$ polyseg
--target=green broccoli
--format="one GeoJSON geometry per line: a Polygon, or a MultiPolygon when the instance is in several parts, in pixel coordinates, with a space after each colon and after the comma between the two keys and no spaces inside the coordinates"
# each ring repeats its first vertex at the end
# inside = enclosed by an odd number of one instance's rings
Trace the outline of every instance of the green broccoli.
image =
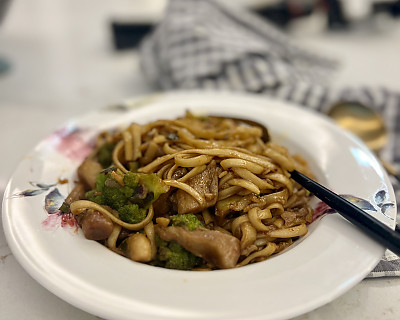
{"type": "Polygon", "coordinates": [[[147,210],[145,209],[139,208],[139,206],[135,204],[128,204],[119,208],[118,212],[119,214],[119,218],[124,221],[128,223],[135,224],[141,222],[146,216],[146,214],[147,210]]]}
{"type": "Polygon", "coordinates": [[[147,210],[151,204],[158,198],[160,194],[168,191],[169,187],[155,174],[142,174],[130,172],[123,175],[122,180],[113,178],[117,176],[115,172],[102,172],[96,176],[96,188],[86,193],[86,199],[97,203],[101,205],[106,205],[119,212],[120,219],[128,223],[138,223],[146,217],[147,210]]]}
{"type": "Polygon", "coordinates": [[[138,173],[140,180],[141,183],[146,186],[148,190],[154,194],[154,201],[162,194],[168,191],[169,187],[154,173],[148,174],[138,173]]]}
{"type": "Polygon", "coordinates": [[[198,219],[196,215],[194,214],[188,213],[190,214],[179,214],[172,216],[172,225],[175,226],[185,226],[191,231],[203,226],[202,222],[198,219]]]}
{"type": "Polygon", "coordinates": [[[88,200],[96,203],[100,205],[104,205],[105,203],[104,197],[102,193],[96,190],[92,190],[87,192],[86,191],[85,198],[88,200]]]}
{"type": "Polygon", "coordinates": [[[122,193],[122,188],[118,188],[106,187],[106,185],[103,189],[102,194],[104,197],[105,204],[109,206],[114,209],[118,210],[127,203],[127,198],[123,191],[122,193]]]}
{"type": "Polygon", "coordinates": [[[124,175],[123,179],[125,186],[135,189],[137,186],[139,182],[139,178],[138,174],[132,172],[128,172],[124,175]]]}
{"type": "Polygon", "coordinates": [[[190,252],[185,249],[175,241],[168,242],[161,240],[157,235],[156,241],[158,248],[158,255],[159,265],[169,269],[188,270],[192,269],[197,266],[201,264],[202,259],[194,255],[190,252]]]}
{"type": "Polygon", "coordinates": [[[96,177],[96,190],[101,192],[105,184],[105,182],[109,176],[108,174],[103,173],[99,173],[96,177]]]}

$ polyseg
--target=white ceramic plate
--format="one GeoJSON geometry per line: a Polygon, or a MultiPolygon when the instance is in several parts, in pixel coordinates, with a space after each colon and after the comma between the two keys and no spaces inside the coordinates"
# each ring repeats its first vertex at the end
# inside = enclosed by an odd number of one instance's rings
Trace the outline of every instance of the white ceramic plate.
{"type": "Polygon", "coordinates": [[[20,164],[8,186],[3,204],[3,223],[8,242],[14,254],[29,274],[53,293],[77,307],[104,318],[121,319],[286,319],[309,311],[331,301],[362,280],[378,262],[385,250],[337,214],[326,215],[312,224],[308,235],[287,251],[266,261],[237,269],[206,272],[197,272],[168,270],[133,262],[115,254],[93,241],[86,240],[80,232],[75,233],[57,213],[49,214],[45,209],[45,199],[48,194],[66,196],[72,187],[76,168],[91,148],[87,144],[99,131],[134,121],[141,123],[163,118],[174,118],[183,114],[186,109],[197,112],[232,115],[261,121],[269,128],[273,140],[288,147],[292,152],[300,152],[310,163],[319,181],[340,194],[351,194],[362,199],[361,204],[369,206],[368,212],[387,225],[394,227],[395,211],[395,198],[389,179],[373,155],[355,138],[344,132],[324,117],[300,108],[259,96],[222,93],[192,93],[163,94],[126,102],[123,107],[104,110],[84,116],[69,123],[40,143],[20,164]],[[61,183],[67,178],[69,183],[61,183]]]}

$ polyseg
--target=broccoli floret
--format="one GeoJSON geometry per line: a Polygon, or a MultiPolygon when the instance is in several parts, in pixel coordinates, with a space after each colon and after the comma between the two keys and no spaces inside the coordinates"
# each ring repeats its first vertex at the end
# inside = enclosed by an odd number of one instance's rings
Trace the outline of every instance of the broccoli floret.
{"type": "Polygon", "coordinates": [[[92,191],[88,191],[85,195],[85,198],[89,200],[90,201],[94,202],[101,205],[104,205],[105,203],[104,197],[101,192],[100,192],[96,190],[90,190],[92,191]]]}
{"type": "Polygon", "coordinates": [[[172,225],[175,226],[186,226],[191,232],[199,227],[203,226],[202,222],[198,219],[196,215],[190,213],[188,214],[179,214],[172,216],[172,225]]]}
{"type": "Polygon", "coordinates": [[[135,190],[127,186],[122,186],[124,187],[119,187],[118,190],[127,198],[133,197],[132,196],[135,190]]]}
{"type": "Polygon", "coordinates": [[[137,186],[139,182],[139,176],[136,174],[132,172],[129,172],[124,175],[123,179],[125,186],[129,187],[133,189],[135,189],[137,186]]]}
{"type": "Polygon", "coordinates": [[[153,200],[155,201],[162,194],[168,191],[169,187],[154,173],[150,173],[152,174],[138,174],[140,178],[140,182],[144,184],[150,192],[152,192],[154,196],[153,200]]]}
{"type": "Polygon", "coordinates": [[[163,266],[170,269],[187,270],[192,269],[197,266],[202,262],[202,259],[194,255],[190,252],[185,249],[180,245],[178,243],[173,241],[169,242],[162,240],[158,237],[156,237],[157,242],[158,246],[158,258],[163,266]]]}
{"type": "Polygon", "coordinates": [[[104,171],[96,176],[96,189],[86,192],[86,199],[97,203],[101,205],[106,205],[119,212],[121,220],[130,223],[137,223],[141,221],[146,217],[147,211],[152,202],[156,200],[155,194],[152,190],[157,191],[157,197],[162,193],[168,191],[169,187],[155,174],[142,174],[130,172],[124,174],[121,181],[115,172],[106,172],[104,171]],[[144,193],[145,190],[148,194],[144,193]]]}
{"type": "Polygon", "coordinates": [[[104,198],[105,204],[117,210],[121,207],[125,205],[127,202],[127,198],[124,193],[120,190],[122,188],[114,188],[106,187],[106,185],[103,189],[102,194],[104,198]]]}
{"type": "Polygon", "coordinates": [[[98,162],[102,165],[103,168],[105,168],[109,167],[112,163],[112,153],[115,146],[115,144],[108,143],[104,143],[99,149],[97,153],[97,158],[98,162]]]}
{"type": "Polygon", "coordinates": [[[144,209],[139,208],[139,206],[135,204],[129,204],[121,207],[118,211],[120,219],[128,223],[135,224],[141,222],[146,216],[146,210],[144,209]]]}
{"type": "Polygon", "coordinates": [[[102,191],[104,187],[106,181],[108,177],[109,176],[103,173],[101,173],[96,176],[96,190],[98,191],[102,191]]]}

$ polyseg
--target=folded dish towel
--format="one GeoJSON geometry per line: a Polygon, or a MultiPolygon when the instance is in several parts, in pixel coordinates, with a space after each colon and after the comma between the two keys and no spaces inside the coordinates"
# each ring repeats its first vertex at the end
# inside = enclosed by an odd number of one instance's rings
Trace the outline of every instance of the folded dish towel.
{"type": "MultiPolygon", "coordinates": [[[[381,88],[329,88],[329,80],[338,65],[335,61],[309,52],[294,44],[287,35],[256,15],[246,11],[224,7],[217,2],[209,0],[171,0],[167,8],[163,19],[142,43],[140,49],[142,69],[147,80],[158,90],[181,89],[210,89],[243,91],[264,94],[296,103],[325,113],[337,101],[358,101],[370,106],[382,114],[389,131],[389,143],[381,154],[384,159],[398,166],[400,165],[400,94],[381,88]]],[[[400,258],[388,251],[369,277],[400,276],[400,258]]],[[[400,201],[400,183],[392,180],[395,190],[400,201]]]]}

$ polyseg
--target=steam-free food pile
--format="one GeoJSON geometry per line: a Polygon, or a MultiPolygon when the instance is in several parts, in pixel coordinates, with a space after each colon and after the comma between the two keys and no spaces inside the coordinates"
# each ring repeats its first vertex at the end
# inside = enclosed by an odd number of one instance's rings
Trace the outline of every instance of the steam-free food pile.
{"type": "Polygon", "coordinates": [[[248,125],[239,120],[209,116],[195,116],[188,111],[185,116],[172,120],[160,120],[141,125],[135,122],[123,129],[104,132],[98,135],[95,150],[77,169],[78,180],[60,209],[64,212],[74,214],[86,238],[97,241],[117,253],[135,261],[166,268],[185,270],[209,270],[239,267],[264,260],[288,247],[297,239],[307,233],[307,224],[312,221],[313,211],[309,204],[311,196],[305,189],[290,179],[290,171],[295,169],[308,175],[312,176],[305,160],[300,155],[290,155],[287,149],[266,139],[260,127],[248,125]]]}

